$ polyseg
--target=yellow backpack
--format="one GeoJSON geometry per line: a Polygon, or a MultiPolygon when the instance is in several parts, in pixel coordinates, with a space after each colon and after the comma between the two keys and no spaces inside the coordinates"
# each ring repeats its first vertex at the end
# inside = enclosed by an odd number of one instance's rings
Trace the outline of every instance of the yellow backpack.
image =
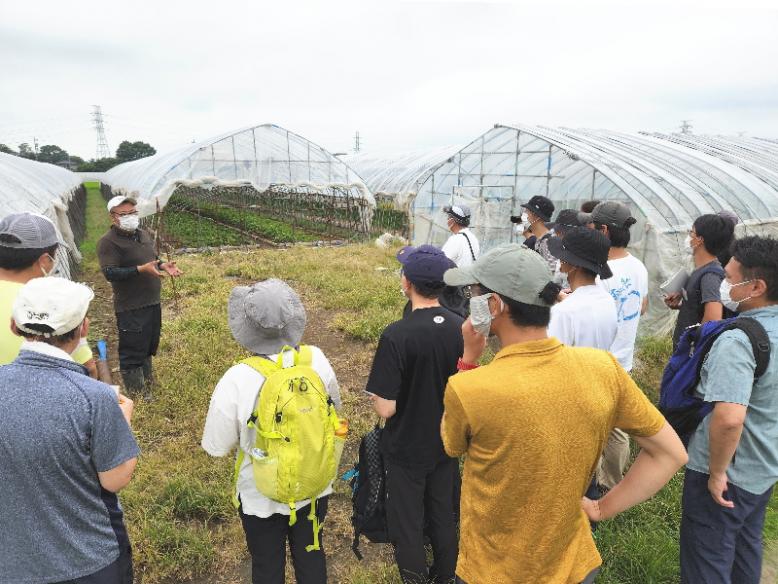
{"type": "MultiPolygon", "coordinates": [[[[270,499],[288,504],[290,509],[290,526],[296,523],[296,501],[311,499],[310,519],[314,529],[314,542],[307,551],[320,550],[318,535],[321,527],[316,516],[316,500],[335,478],[345,439],[334,434],[340,425],[333,402],[319,376],[312,366],[312,349],[302,344],[297,351],[289,346],[282,349],[276,361],[256,356],[240,361],[262,374],[265,378],[252,414],[246,425],[255,429],[255,441],[250,453],[239,448],[235,469],[235,483],[246,454],[251,458],[255,483],[258,491],[270,499]]],[[[236,487],[233,502],[238,505],[236,487]]]]}

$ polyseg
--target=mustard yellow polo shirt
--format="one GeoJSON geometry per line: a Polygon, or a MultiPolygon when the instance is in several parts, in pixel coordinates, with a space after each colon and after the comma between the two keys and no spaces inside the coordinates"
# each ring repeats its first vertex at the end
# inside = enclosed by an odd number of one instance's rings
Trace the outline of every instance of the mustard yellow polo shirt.
{"type": "Polygon", "coordinates": [[[461,537],[456,574],[467,582],[495,584],[577,584],[602,563],[580,504],[611,429],[617,427],[637,436],[653,436],[665,425],[665,420],[609,352],[594,349],[566,347],[554,338],[507,346],[488,365],[450,377],[444,399],[443,443],[450,456],[466,455],[461,500],[461,537]]]}

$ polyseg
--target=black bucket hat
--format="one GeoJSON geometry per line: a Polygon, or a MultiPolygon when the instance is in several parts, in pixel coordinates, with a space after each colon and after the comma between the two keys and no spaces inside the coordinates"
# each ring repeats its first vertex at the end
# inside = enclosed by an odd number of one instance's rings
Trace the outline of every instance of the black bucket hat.
{"type": "Polygon", "coordinates": [[[558,259],[572,265],[582,267],[591,271],[600,276],[601,279],[610,279],[613,275],[607,263],[610,246],[609,240],[603,233],[583,227],[577,227],[568,231],[564,239],[556,238],[549,239],[548,244],[549,252],[558,259]]]}
{"type": "Polygon", "coordinates": [[[555,209],[555,207],[551,200],[543,196],[535,195],[529,201],[521,206],[541,218],[545,222],[550,221],[555,209]]]}

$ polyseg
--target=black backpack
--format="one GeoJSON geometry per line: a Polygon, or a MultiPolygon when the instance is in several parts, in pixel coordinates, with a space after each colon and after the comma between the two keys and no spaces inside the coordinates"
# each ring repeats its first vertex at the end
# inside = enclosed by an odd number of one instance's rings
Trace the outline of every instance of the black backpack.
{"type": "Polygon", "coordinates": [[[352,549],[358,559],[362,561],[363,557],[359,550],[360,535],[364,535],[372,543],[389,543],[386,519],[385,500],[385,476],[383,458],[380,451],[381,427],[377,425],[374,429],[367,433],[360,441],[358,461],[354,464],[354,468],[343,477],[350,480],[349,483],[352,489],[352,523],[354,530],[352,549]]]}

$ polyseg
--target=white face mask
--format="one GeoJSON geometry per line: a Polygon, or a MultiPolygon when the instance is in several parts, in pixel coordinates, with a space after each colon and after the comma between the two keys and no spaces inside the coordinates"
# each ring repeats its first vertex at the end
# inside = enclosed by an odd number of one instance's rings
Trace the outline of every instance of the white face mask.
{"type": "Polygon", "coordinates": [[[139,227],[140,221],[139,215],[137,213],[133,213],[133,214],[121,216],[119,218],[119,226],[122,230],[130,232],[135,231],[139,227]]]}
{"type": "Polygon", "coordinates": [[[737,312],[741,303],[749,300],[753,297],[750,296],[741,300],[736,301],[731,298],[731,289],[751,282],[751,280],[738,283],[739,284],[730,284],[726,279],[721,282],[720,289],[720,295],[721,303],[728,309],[732,311],[737,312]]]}
{"type": "Polygon", "coordinates": [[[40,267],[44,277],[48,277],[53,275],[56,271],[56,261],[54,257],[53,257],[49,254],[45,254],[51,261],[52,262],[52,266],[51,270],[47,271],[41,266],[40,267]]]}
{"type": "Polygon", "coordinates": [[[471,322],[475,331],[483,336],[488,337],[490,332],[492,316],[489,308],[488,301],[492,294],[488,293],[478,296],[472,297],[469,302],[470,306],[470,316],[471,322]]]}

